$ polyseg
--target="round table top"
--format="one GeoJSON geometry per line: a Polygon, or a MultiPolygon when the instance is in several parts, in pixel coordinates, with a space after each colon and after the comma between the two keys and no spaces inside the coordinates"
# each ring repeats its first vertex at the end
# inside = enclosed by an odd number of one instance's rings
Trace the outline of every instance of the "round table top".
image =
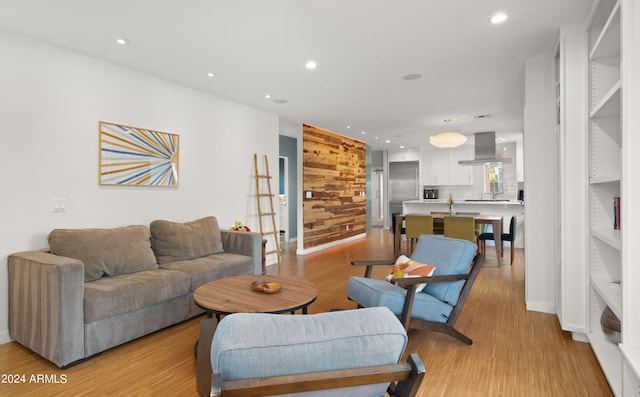
{"type": "Polygon", "coordinates": [[[304,309],[316,300],[318,291],[316,286],[312,283],[302,279],[290,277],[273,275],[244,275],[224,278],[206,283],[196,289],[194,293],[194,300],[197,305],[208,312],[225,315],[235,313],[281,313],[292,312],[299,309],[304,309]],[[282,284],[282,289],[279,293],[270,294],[252,290],[250,285],[256,280],[261,280],[282,284]]]}

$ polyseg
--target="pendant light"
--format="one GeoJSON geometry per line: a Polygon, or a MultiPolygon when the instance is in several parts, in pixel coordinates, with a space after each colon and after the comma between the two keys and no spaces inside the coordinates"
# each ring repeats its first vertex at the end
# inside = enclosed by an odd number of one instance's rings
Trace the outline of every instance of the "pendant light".
{"type": "MultiPolygon", "coordinates": [[[[453,148],[464,144],[467,140],[466,136],[457,132],[449,131],[451,132],[443,132],[429,138],[430,144],[439,148],[453,148]]],[[[450,118],[442,120],[447,124],[453,120],[450,118]]]]}

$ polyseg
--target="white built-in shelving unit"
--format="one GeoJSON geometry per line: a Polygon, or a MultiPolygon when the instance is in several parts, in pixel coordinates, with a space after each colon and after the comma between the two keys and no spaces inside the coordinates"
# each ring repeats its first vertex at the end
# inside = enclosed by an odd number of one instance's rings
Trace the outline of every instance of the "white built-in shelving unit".
{"type": "Polygon", "coordinates": [[[588,26],[589,109],[588,113],[589,201],[589,242],[588,255],[589,273],[587,334],[590,343],[615,394],[619,396],[640,395],[639,369],[640,365],[640,332],[637,325],[640,321],[640,312],[632,307],[640,301],[640,281],[637,277],[640,264],[631,253],[635,251],[633,244],[638,245],[640,241],[630,242],[625,234],[631,233],[634,227],[626,213],[632,205],[639,205],[631,200],[627,190],[635,184],[627,166],[631,147],[629,137],[640,132],[629,128],[634,116],[628,109],[632,79],[640,77],[638,70],[632,71],[630,65],[634,62],[632,54],[639,51],[628,44],[636,41],[633,26],[637,25],[635,0],[599,0],[588,26]],[[603,310],[608,306],[623,323],[622,344],[618,345],[607,339],[602,330],[600,321],[603,310]],[[614,197],[622,197],[621,230],[614,230],[614,197]]]}

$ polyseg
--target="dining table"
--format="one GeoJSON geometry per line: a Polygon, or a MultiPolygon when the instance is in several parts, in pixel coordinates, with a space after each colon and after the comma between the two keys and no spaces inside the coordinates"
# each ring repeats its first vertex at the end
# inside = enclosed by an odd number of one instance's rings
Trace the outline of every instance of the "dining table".
{"type": "MultiPolygon", "coordinates": [[[[451,215],[445,214],[418,214],[421,215],[429,215],[432,217],[434,225],[443,225],[445,216],[473,216],[476,225],[491,225],[493,231],[497,261],[498,266],[502,266],[502,241],[503,217],[496,215],[490,215],[476,214],[472,215],[464,214],[451,215]]],[[[398,257],[401,250],[402,232],[402,226],[407,214],[396,215],[396,218],[394,236],[394,256],[398,257]]]]}

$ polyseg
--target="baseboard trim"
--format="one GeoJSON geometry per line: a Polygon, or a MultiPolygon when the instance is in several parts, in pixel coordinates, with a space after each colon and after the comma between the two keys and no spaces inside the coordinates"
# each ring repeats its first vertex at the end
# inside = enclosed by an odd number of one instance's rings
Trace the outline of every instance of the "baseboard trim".
{"type": "Polygon", "coordinates": [[[368,235],[364,233],[344,239],[325,244],[307,249],[297,249],[296,252],[297,255],[305,255],[323,250],[337,246],[364,238],[368,235]]]}
{"type": "Polygon", "coordinates": [[[0,334],[0,344],[5,344],[13,341],[13,339],[11,338],[9,333],[7,329],[6,331],[1,331],[0,334]]]}
{"type": "Polygon", "coordinates": [[[533,311],[551,314],[556,314],[556,309],[554,304],[553,303],[541,302],[537,302],[527,301],[526,304],[526,309],[529,311],[533,311]]]}

